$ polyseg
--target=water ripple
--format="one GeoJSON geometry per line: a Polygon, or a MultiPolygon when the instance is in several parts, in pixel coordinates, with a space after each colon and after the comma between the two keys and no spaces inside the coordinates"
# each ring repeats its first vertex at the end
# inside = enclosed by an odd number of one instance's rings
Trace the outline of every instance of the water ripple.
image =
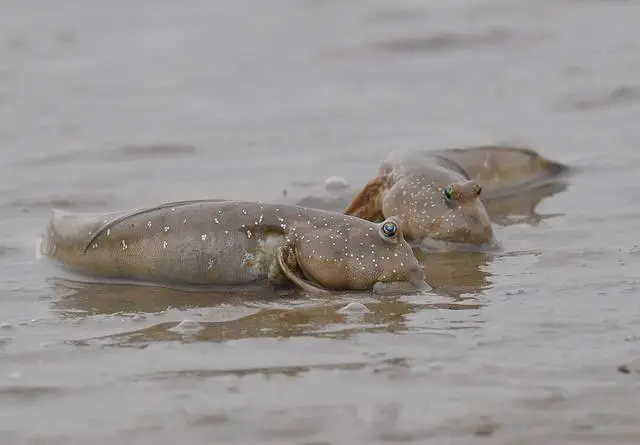
{"type": "Polygon", "coordinates": [[[280,375],[293,377],[313,371],[354,370],[361,370],[369,367],[373,373],[383,372],[392,368],[400,367],[404,368],[408,367],[411,361],[405,357],[395,357],[378,360],[351,362],[340,362],[320,364],[265,367],[257,367],[225,369],[196,369],[172,371],[164,371],[138,376],[137,379],[145,381],[150,380],[167,380],[172,381],[178,378],[193,378],[197,379],[208,378],[230,375],[241,377],[253,375],[261,375],[265,376],[280,375]]]}
{"type": "Polygon", "coordinates": [[[392,39],[377,42],[370,45],[375,49],[381,51],[397,53],[421,53],[428,52],[447,51],[461,49],[471,49],[483,46],[489,46],[500,45],[512,41],[514,37],[514,33],[510,29],[497,28],[478,33],[456,33],[447,31],[428,36],[417,36],[392,39]]]}
{"type": "Polygon", "coordinates": [[[592,92],[584,94],[572,93],[565,96],[558,102],[556,106],[559,111],[586,111],[609,108],[637,103],[640,99],[640,87],[636,86],[621,85],[604,92],[592,92]]]}
{"type": "Polygon", "coordinates": [[[53,208],[69,210],[70,209],[78,209],[85,211],[88,209],[103,209],[113,204],[114,198],[110,196],[102,196],[88,195],[79,193],[77,194],[71,194],[60,196],[44,196],[24,197],[13,200],[6,204],[8,207],[21,209],[22,211],[27,212],[31,209],[39,209],[43,208],[48,210],[53,208]]]}
{"type": "Polygon", "coordinates": [[[140,145],[127,145],[111,151],[104,157],[114,160],[135,159],[143,159],[151,157],[168,157],[193,155],[197,153],[198,151],[197,147],[187,144],[179,144],[164,143],[160,144],[140,145]]]}
{"type": "Polygon", "coordinates": [[[51,386],[31,386],[9,385],[0,386],[0,397],[4,400],[10,399],[14,402],[33,402],[48,396],[58,396],[66,391],[65,389],[51,386]]]}

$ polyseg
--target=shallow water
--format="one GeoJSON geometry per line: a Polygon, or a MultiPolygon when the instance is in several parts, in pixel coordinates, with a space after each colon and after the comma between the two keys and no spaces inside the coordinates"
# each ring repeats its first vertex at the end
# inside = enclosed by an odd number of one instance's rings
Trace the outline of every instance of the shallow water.
{"type": "Polygon", "coordinates": [[[640,374],[618,372],[617,366],[640,358],[640,241],[638,233],[640,114],[640,3],[628,1],[565,0],[413,1],[275,1],[207,2],[203,0],[113,2],[7,0],[0,15],[0,213],[0,436],[3,444],[202,443],[475,443],[480,437],[494,444],[634,444],[640,442],[640,374]],[[272,298],[255,292],[235,295],[77,282],[35,255],[37,238],[54,207],[80,211],[127,209],[172,200],[216,197],[290,201],[314,195],[327,200],[322,184],[326,176],[343,176],[355,187],[372,175],[385,153],[394,148],[431,149],[500,142],[531,146],[544,155],[580,169],[566,189],[539,202],[532,217],[495,226],[504,251],[496,254],[447,254],[428,258],[429,295],[381,298],[358,296],[272,298]]]}

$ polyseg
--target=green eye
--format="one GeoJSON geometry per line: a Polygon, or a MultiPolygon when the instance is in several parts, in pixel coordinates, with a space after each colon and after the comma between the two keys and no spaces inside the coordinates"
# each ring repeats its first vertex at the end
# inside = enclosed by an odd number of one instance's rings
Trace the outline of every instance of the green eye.
{"type": "Polygon", "coordinates": [[[453,199],[454,187],[451,185],[446,185],[448,186],[444,187],[443,193],[447,200],[451,200],[453,199]]]}
{"type": "Polygon", "coordinates": [[[476,196],[478,196],[480,195],[482,191],[482,187],[479,184],[475,184],[474,187],[474,192],[476,196]]]}
{"type": "Polygon", "coordinates": [[[389,238],[390,238],[394,237],[397,233],[398,228],[396,223],[389,221],[391,222],[386,222],[382,227],[382,231],[385,236],[389,238]]]}

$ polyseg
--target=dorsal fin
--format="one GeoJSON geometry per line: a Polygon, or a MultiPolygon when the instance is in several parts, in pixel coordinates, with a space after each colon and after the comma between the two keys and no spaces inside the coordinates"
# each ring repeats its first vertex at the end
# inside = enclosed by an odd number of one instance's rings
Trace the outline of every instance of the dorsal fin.
{"type": "Polygon", "coordinates": [[[385,219],[382,210],[382,205],[383,195],[388,189],[388,175],[381,175],[374,178],[364,185],[357,195],[351,201],[348,206],[341,212],[346,215],[353,216],[373,222],[379,222],[385,219]]]}
{"type": "Polygon", "coordinates": [[[225,202],[230,200],[222,199],[202,199],[200,200],[189,200],[169,202],[152,207],[144,208],[133,211],[120,216],[106,223],[102,226],[94,233],[85,246],[82,253],[84,254],[92,243],[103,233],[117,224],[125,220],[135,216],[141,215],[145,213],[162,209],[178,207],[197,203],[218,202],[225,202]]]}
{"type": "Polygon", "coordinates": [[[455,171],[460,174],[466,179],[468,180],[472,179],[468,173],[456,162],[450,159],[449,159],[442,155],[433,153],[432,155],[434,159],[436,159],[443,166],[455,171]]]}

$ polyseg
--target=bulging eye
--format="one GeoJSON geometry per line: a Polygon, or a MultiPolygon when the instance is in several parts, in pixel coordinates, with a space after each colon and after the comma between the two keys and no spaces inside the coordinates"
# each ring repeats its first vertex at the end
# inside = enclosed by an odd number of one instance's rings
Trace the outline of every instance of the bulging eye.
{"type": "Polygon", "coordinates": [[[453,200],[454,188],[450,183],[449,185],[445,186],[443,191],[444,195],[447,200],[453,200]]]}
{"type": "Polygon", "coordinates": [[[394,237],[397,233],[398,229],[398,227],[396,223],[392,221],[391,221],[384,223],[382,227],[382,232],[386,237],[390,238],[394,237]]]}
{"type": "Polygon", "coordinates": [[[480,195],[482,191],[482,187],[478,184],[475,184],[473,188],[476,197],[480,195]]]}

